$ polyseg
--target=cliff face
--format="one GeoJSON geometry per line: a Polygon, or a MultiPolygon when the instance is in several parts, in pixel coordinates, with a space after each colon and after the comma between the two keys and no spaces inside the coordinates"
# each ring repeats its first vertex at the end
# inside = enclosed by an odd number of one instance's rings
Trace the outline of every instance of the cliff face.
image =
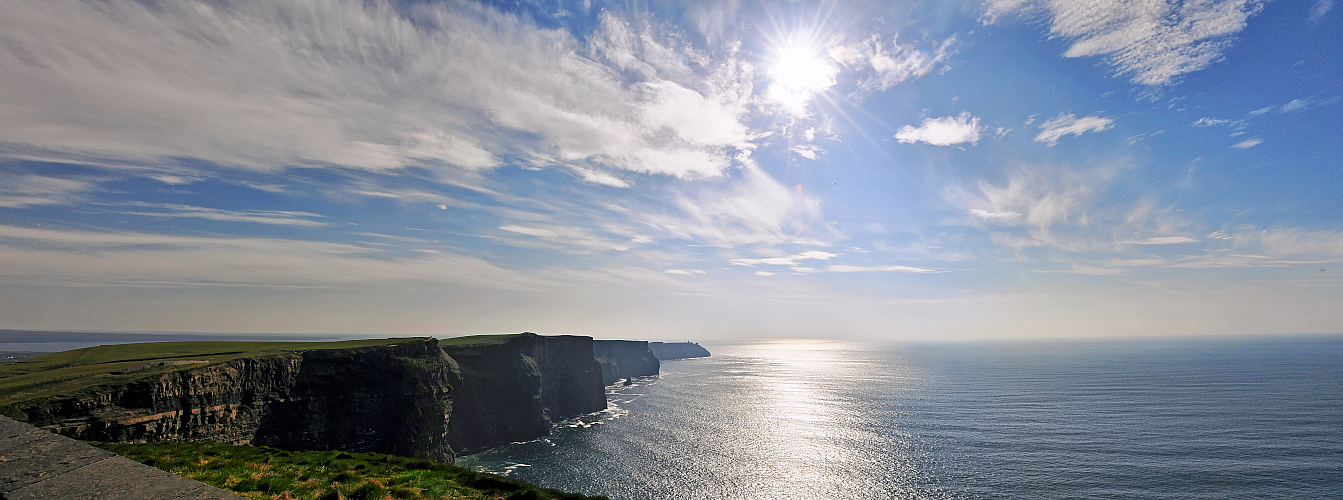
{"type": "Polygon", "coordinates": [[[553,422],[607,408],[604,386],[621,378],[658,374],[659,362],[645,341],[600,341],[578,336],[543,336],[524,334],[440,342],[433,339],[393,339],[324,343],[191,342],[105,346],[44,356],[0,369],[0,412],[76,439],[116,442],[199,441],[265,445],[294,450],[344,449],[451,461],[456,451],[470,451],[548,435],[553,422]]]}
{"type": "Polygon", "coordinates": [[[660,366],[659,359],[655,357],[649,346],[649,342],[643,341],[611,340],[594,340],[593,345],[594,354],[601,367],[603,383],[607,385],[613,384],[620,379],[627,379],[634,376],[643,376],[658,375],[660,366]]]}
{"type": "Polygon", "coordinates": [[[451,384],[456,389],[449,439],[454,450],[471,451],[510,442],[532,439],[548,435],[551,423],[570,417],[606,409],[606,399],[601,378],[601,369],[593,355],[593,340],[589,337],[563,336],[541,336],[526,333],[478,343],[441,346],[454,365],[451,384]]]}
{"type": "Polygon", "coordinates": [[[655,342],[649,342],[649,348],[660,361],[700,357],[708,357],[711,355],[709,351],[696,343],[690,342],[671,343],[655,342]]]}
{"type": "Polygon", "coordinates": [[[179,369],[141,377],[122,384],[104,385],[10,406],[7,412],[24,414],[28,423],[77,439],[119,442],[173,441],[212,441],[262,444],[300,450],[337,448],[352,451],[379,452],[449,461],[454,457],[447,440],[451,404],[450,361],[431,338],[371,347],[275,353],[196,366],[184,362],[179,369]]]}

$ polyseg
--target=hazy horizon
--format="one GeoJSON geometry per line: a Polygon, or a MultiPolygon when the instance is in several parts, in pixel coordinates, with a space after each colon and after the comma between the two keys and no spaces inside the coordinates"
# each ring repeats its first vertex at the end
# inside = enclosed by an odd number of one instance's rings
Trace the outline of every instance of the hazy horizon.
{"type": "Polygon", "coordinates": [[[0,279],[0,328],[180,333],[448,336],[520,331],[658,340],[805,338],[936,340],[1334,334],[1343,331],[1343,162],[1343,20],[1333,0],[1290,2],[1230,0],[1197,3],[1012,0],[849,3],[680,1],[642,5],[601,1],[193,0],[0,2],[0,279]]]}

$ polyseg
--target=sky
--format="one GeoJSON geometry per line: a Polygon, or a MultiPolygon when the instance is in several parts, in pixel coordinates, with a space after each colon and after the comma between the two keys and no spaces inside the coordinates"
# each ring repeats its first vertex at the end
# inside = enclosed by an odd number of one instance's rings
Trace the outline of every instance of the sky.
{"type": "Polygon", "coordinates": [[[455,335],[516,331],[646,339],[819,338],[951,340],[1016,337],[1125,337],[1343,332],[1343,11],[1333,1],[1163,0],[813,1],[672,1],[102,0],[0,0],[0,259],[0,329],[455,335]]]}

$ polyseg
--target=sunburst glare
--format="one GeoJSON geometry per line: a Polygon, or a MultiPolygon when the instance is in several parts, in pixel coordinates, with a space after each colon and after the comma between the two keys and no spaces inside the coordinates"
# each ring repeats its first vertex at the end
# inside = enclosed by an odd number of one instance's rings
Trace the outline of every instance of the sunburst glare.
{"type": "Polygon", "coordinates": [[[835,85],[839,69],[832,61],[819,44],[791,38],[776,48],[767,73],[772,80],[767,94],[770,99],[781,104],[795,115],[805,115],[807,104],[814,95],[824,91],[835,85]]]}

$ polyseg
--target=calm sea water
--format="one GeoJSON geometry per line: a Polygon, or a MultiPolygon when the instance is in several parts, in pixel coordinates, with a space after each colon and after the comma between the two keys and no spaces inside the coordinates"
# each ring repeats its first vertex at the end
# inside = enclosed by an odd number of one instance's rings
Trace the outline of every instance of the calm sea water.
{"type": "Polygon", "coordinates": [[[1343,498],[1343,337],[1262,339],[936,345],[894,345],[791,341],[709,345],[714,357],[663,363],[661,376],[610,389],[611,410],[562,424],[550,438],[502,447],[460,459],[462,463],[552,487],[627,500],[653,499],[1124,498],[1343,498]]]}

